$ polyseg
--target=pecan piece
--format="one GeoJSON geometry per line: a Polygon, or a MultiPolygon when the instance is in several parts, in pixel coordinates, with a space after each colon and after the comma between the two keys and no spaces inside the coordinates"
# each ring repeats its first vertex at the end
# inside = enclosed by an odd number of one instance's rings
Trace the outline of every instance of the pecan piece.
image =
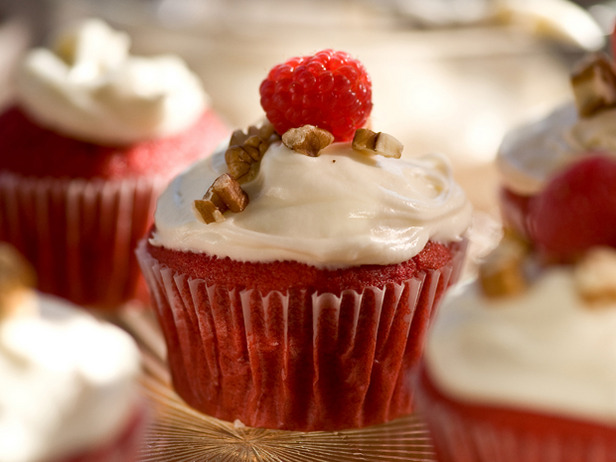
{"type": "Polygon", "coordinates": [[[282,135],[282,142],[290,149],[310,157],[317,157],[320,151],[331,144],[334,140],[334,136],[328,131],[312,125],[303,125],[305,126],[290,129],[282,135]]]}
{"type": "Polygon", "coordinates": [[[576,263],[574,270],[574,279],[576,288],[579,294],[588,302],[595,306],[598,304],[616,302],[616,249],[609,247],[596,247],[588,250],[581,260],[576,263]]]}
{"type": "Polygon", "coordinates": [[[230,139],[229,146],[225,154],[225,159],[230,175],[241,183],[245,183],[255,178],[258,172],[261,159],[271,144],[280,138],[275,132],[273,126],[268,122],[260,126],[250,126],[246,132],[239,130],[234,131],[230,139]]]}
{"type": "Polygon", "coordinates": [[[226,173],[219,176],[213,183],[202,198],[194,201],[194,208],[197,213],[197,217],[202,221],[207,224],[224,221],[223,213],[229,210],[235,213],[243,211],[247,205],[249,200],[248,196],[242,189],[238,181],[226,173]]]}
{"type": "Polygon", "coordinates": [[[528,248],[524,244],[517,240],[505,238],[499,244],[485,259],[479,267],[478,281],[485,295],[494,298],[515,295],[524,291],[527,286],[527,280],[524,268],[524,261],[528,252],[528,248]]]}
{"type": "Polygon", "coordinates": [[[402,153],[403,147],[402,143],[394,137],[388,134],[381,132],[375,132],[365,128],[361,128],[356,131],[352,143],[352,148],[362,153],[373,154],[378,154],[387,157],[400,158],[402,153]]]}
{"type": "Polygon", "coordinates": [[[601,53],[598,53],[581,63],[577,69],[571,74],[571,82],[573,89],[576,104],[580,117],[589,117],[598,112],[604,109],[616,106],[616,71],[613,64],[607,56],[601,53]]]}
{"type": "Polygon", "coordinates": [[[259,168],[259,163],[262,157],[258,149],[236,145],[228,148],[225,153],[225,159],[230,176],[241,183],[247,182],[255,178],[259,168]]]}
{"type": "Polygon", "coordinates": [[[25,314],[36,310],[33,300],[34,294],[33,289],[36,283],[36,276],[34,270],[29,263],[15,248],[8,244],[0,243],[0,319],[18,314],[19,313],[25,314]]]}

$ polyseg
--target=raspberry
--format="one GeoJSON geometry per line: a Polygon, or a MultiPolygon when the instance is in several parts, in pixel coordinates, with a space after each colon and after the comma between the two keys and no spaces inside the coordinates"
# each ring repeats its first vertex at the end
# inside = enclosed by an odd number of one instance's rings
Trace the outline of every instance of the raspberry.
{"type": "Polygon", "coordinates": [[[565,262],[572,261],[590,247],[599,245],[616,247],[616,159],[590,153],[588,157],[570,166],[554,177],[546,187],[530,201],[528,221],[530,235],[540,253],[550,261],[565,262]]]}
{"type": "Polygon", "coordinates": [[[269,120],[279,134],[285,133],[288,129],[310,124],[330,131],[334,136],[336,141],[347,141],[352,138],[356,129],[362,127],[368,118],[372,108],[370,78],[362,64],[344,52],[327,49],[319,52],[312,56],[293,58],[274,67],[260,86],[261,104],[269,120]]]}

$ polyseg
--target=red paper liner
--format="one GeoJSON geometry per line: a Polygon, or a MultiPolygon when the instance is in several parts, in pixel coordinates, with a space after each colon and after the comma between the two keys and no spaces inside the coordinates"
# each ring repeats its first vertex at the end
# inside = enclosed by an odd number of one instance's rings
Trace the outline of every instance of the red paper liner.
{"type": "Polygon", "coordinates": [[[144,402],[136,411],[120,434],[116,437],[99,446],[89,449],[78,454],[53,460],[52,462],[136,462],[142,449],[149,420],[149,412],[144,402]]]}
{"type": "Polygon", "coordinates": [[[209,286],[201,279],[193,279],[161,264],[149,254],[144,239],[138,248],[137,253],[167,343],[168,359],[175,389],[188,404],[205,413],[227,421],[239,420],[248,426],[308,431],[363,427],[388,421],[413,411],[412,369],[419,359],[429,321],[445,289],[457,279],[462,265],[465,246],[460,247],[450,262],[439,269],[423,272],[417,277],[400,284],[389,284],[383,288],[367,287],[361,292],[346,289],[339,297],[329,293],[318,294],[299,289],[269,292],[263,295],[254,290],[228,290],[218,286],[209,286]]]}
{"type": "Polygon", "coordinates": [[[419,370],[417,389],[417,411],[428,426],[439,462],[616,462],[616,427],[551,414],[515,409],[501,408],[475,403],[461,402],[448,397],[434,385],[422,363],[419,370]]]}
{"type": "Polygon", "coordinates": [[[145,293],[134,251],[137,244],[152,223],[156,200],[166,183],[161,179],[87,180],[56,178],[31,178],[5,172],[0,174],[0,240],[11,243],[31,261],[37,273],[39,289],[72,301],[79,305],[111,310],[145,293]]]}

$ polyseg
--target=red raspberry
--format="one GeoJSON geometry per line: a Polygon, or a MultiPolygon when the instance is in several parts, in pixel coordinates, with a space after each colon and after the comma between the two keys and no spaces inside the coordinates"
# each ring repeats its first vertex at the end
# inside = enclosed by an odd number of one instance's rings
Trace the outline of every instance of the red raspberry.
{"type": "Polygon", "coordinates": [[[282,134],[291,128],[295,128],[310,124],[330,131],[338,142],[352,139],[356,129],[362,127],[368,118],[372,108],[371,93],[371,80],[362,64],[344,52],[327,49],[319,52],[312,56],[292,58],[285,63],[274,67],[260,86],[261,104],[268,118],[278,133],[282,134]]]}
{"type": "Polygon", "coordinates": [[[592,155],[574,164],[555,176],[545,188],[530,201],[528,221],[530,235],[539,250],[548,260],[560,262],[572,261],[590,247],[600,245],[616,247],[616,159],[599,155],[592,155]]]}

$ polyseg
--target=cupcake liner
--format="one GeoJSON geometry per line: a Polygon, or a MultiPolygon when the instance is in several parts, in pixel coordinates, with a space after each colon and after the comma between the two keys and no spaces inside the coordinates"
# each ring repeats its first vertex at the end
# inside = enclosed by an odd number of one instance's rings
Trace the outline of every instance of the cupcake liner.
{"type": "Polygon", "coordinates": [[[140,453],[145,436],[147,422],[149,413],[145,404],[138,408],[122,432],[115,438],[97,447],[89,449],[79,454],[53,460],[53,462],[136,462],[140,453]]]}
{"type": "MultiPolygon", "coordinates": [[[[0,240],[11,243],[30,260],[38,274],[39,289],[70,300],[77,304],[110,309],[136,297],[139,291],[140,274],[133,250],[152,222],[155,202],[165,183],[162,179],[125,179],[112,181],[53,178],[31,178],[9,173],[0,173],[0,240]]],[[[142,296],[146,292],[142,286],[142,296]]]]}
{"type": "Polygon", "coordinates": [[[421,353],[425,333],[434,310],[444,291],[459,276],[465,245],[461,245],[450,264],[399,284],[389,284],[383,288],[367,287],[362,291],[344,290],[339,296],[329,293],[312,293],[302,289],[291,289],[285,292],[273,291],[263,294],[255,290],[231,290],[189,277],[161,264],[148,253],[145,238],[137,248],[137,255],[148,285],[167,344],[169,364],[175,389],[188,404],[205,413],[227,421],[239,420],[247,426],[301,430],[327,430],[358,427],[384,422],[412,412],[411,370],[416,364],[421,353]]]}
{"type": "Polygon", "coordinates": [[[420,366],[417,390],[417,411],[428,426],[439,462],[616,462],[616,428],[581,420],[535,412],[485,406],[455,401],[446,397],[434,386],[423,366],[420,366]]]}

